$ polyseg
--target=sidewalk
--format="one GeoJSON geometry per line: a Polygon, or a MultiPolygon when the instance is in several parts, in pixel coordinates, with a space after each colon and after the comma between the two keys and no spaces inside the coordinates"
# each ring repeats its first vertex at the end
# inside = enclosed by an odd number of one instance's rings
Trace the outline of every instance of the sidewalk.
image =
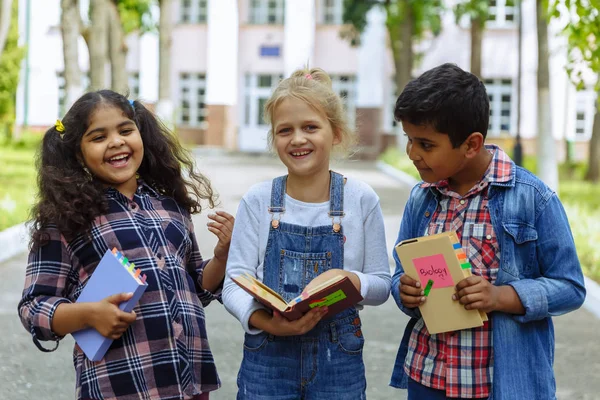
{"type": "MultiPolygon", "coordinates": [[[[5,400],[43,399],[52,400],[72,399],[74,391],[74,372],[71,359],[72,338],[65,338],[56,352],[47,354],[39,352],[18,320],[16,309],[22,290],[27,253],[21,253],[0,264],[0,323],[4,334],[0,349],[0,399],[5,400]]],[[[578,400],[600,399],[600,382],[596,379],[600,374],[600,344],[598,340],[600,321],[584,308],[575,312],[554,319],[556,328],[556,359],[555,366],[559,399],[578,400]]],[[[367,372],[369,400],[405,399],[405,392],[390,388],[388,385],[397,350],[407,319],[397,308],[392,298],[381,307],[368,307],[361,313],[366,341],[364,353],[367,372]]],[[[283,167],[276,161],[263,156],[259,157],[219,154],[200,154],[198,158],[199,169],[209,177],[220,194],[221,208],[234,213],[242,196],[252,184],[285,173],[283,167]]],[[[222,388],[211,395],[211,400],[235,400],[237,371],[241,360],[243,332],[238,321],[228,314],[220,304],[213,304],[207,308],[208,331],[210,342],[223,384],[222,388]]],[[[408,195],[408,186],[379,171],[374,163],[346,162],[333,168],[338,171],[369,183],[379,195],[385,219],[387,242],[390,252],[395,241],[403,207],[408,195]]],[[[216,240],[205,228],[207,220],[204,213],[194,218],[198,240],[203,254],[209,258],[216,240]]]]}

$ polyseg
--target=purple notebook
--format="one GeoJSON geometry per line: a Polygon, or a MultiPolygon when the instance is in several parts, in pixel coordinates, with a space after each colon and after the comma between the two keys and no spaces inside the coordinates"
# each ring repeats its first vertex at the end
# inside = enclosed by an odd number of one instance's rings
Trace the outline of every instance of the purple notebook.
{"type": "MultiPolygon", "coordinates": [[[[120,304],[119,308],[126,312],[130,312],[138,302],[147,287],[144,276],[140,277],[140,269],[134,271],[135,265],[131,263],[117,250],[113,249],[106,252],[79,296],[76,303],[87,302],[96,302],[115,294],[133,292],[132,299],[120,304]]],[[[103,336],[92,327],[71,333],[79,346],[91,361],[100,361],[105,355],[113,340],[103,336]]]]}

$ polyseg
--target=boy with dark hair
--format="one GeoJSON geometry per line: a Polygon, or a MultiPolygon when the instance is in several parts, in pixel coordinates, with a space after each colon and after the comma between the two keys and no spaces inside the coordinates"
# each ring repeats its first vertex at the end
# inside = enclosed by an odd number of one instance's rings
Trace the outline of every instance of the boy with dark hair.
{"type": "Polygon", "coordinates": [[[566,214],[557,196],[533,174],[518,166],[497,146],[484,144],[488,127],[489,102],[484,85],[477,77],[452,64],[444,64],[426,72],[408,84],[396,102],[395,117],[402,125],[408,139],[407,153],[424,181],[414,187],[405,208],[397,242],[416,237],[448,231],[456,231],[471,263],[473,276],[458,282],[452,300],[460,302],[467,309],[478,309],[487,312],[490,320],[481,327],[439,334],[429,334],[417,307],[426,300],[420,283],[406,276],[395,252],[396,270],[392,282],[392,293],[400,309],[411,318],[401,342],[391,382],[393,387],[408,388],[408,399],[487,398],[498,400],[511,399],[555,399],[555,382],[553,373],[554,335],[551,317],[569,312],[581,306],[585,297],[583,277],[566,214]]]}

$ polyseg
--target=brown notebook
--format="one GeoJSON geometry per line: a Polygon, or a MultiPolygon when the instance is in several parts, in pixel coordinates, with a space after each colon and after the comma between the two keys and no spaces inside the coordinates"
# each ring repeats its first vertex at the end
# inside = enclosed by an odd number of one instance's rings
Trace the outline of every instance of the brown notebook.
{"type": "Polygon", "coordinates": [[[485,312],[478,310],[466,310],[460,302],[452,300],[452,296],[455,292],[455,286],[458,282],[471,275],[471,266],[462,248],[455,232],[446,232],[439,234],[421,237],[400,242],[395,249],[404,270],[407,275],[420,282],[427,296],[427,300],[419,309],[430,334],[434,334],[482,326],[487,317],[485,312]]]}
{"type": "Polygon", "coordinates": [[[313,308],[320,306],[328,306],[328,312],[324,318],[332,316],[354,305],[363,300],[361,294],[347,277],[339,276],[334,277],[307,291],[306,290],[299,296],[289,302],[287,302],[276,292],[252,276],[247,274],[236,277],[232,277],[232,280],[257,300],[271,309],[279,312],[289,320],[294,320],[298,319],[313,308]]]}

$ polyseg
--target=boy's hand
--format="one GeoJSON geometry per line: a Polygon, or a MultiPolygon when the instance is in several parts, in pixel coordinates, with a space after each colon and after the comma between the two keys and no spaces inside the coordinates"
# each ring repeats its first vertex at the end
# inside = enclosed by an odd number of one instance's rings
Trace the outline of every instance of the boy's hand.
{"type": "Polygon", "coordinates": [[[208,230],[218,237],[218,242],[214,249],[214,257],[222,261],[227,261],[231,239],[235,218],[230,214],[224,211],[216,211],[216,214],[209,214],[208,218],[212,220],[208,222],[208,230]]]}
{"type": "Polygon", "coordinates": [[[276,336],[283,336],[302,335],[312,330],[327,312],[327,306],[322,307],[317,307],[311,310],[299,319],[293,321],[289,321],[278,312],[274,311],[269,325],[269,329],[264,329],[268,332],[276,336]]]}
{"type": "Polygon", "coordinates": [[[453,300],[457,300],[468,310],[476,309],[481,310],[487,313],[497,310],[500,296],[499,287],[493,285],[487,280],[480,276],[471,276],[459,282],[456,286],[457,293],[452,296],[453,300]]]}
{"type": "Polygon", "coordinates": [[[130,299],[133,293],[120,293],[108,297],[94,304],[94,312],[90,312],[90,318],[89,325],[95,329],[103,336],[114,340],[120,338],[130,325],[136,320],[136,315],[134,311],[127,313],[118,308],[119,304],[130,299]]]}
{"type": "Polygon", "coordinates": [[[426,298],[419,282],[413,279],[404,273],[400,278],[400,295],[402,303],[406,308],[415,308],[424,303],[426,298]]]}

